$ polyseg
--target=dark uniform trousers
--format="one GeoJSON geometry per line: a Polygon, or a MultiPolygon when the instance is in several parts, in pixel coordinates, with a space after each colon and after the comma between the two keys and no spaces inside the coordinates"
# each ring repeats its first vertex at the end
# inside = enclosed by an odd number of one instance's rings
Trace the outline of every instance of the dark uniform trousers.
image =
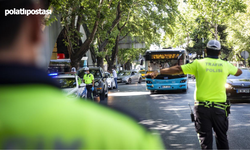
{"type": "Polygon", "coordinates": [[[214,130],[216,141],[217,149],[229,149],[228,138],[227,140],[228,122],[228,118],[226,114],[225,110],[213,107],[208,108],[202,105],[196,105],[198,106],[194,106],[195,124],[196,131],[198,134],[199,141],[202,149],[212,149],[213,143],[213,130],[214,130]]]}
{"type": "Polygon", "coordinates": [[[87,91],[87,98],[92,100],[93,99],[92,96],[92,84],[90,85],[86,85],[87,91]]]}

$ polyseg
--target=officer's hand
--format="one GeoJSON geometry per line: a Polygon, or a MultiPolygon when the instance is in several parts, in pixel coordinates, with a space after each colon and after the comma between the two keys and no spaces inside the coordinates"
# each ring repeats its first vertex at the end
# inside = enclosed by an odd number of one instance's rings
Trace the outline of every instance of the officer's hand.
{"type": "Polygon", "coordinates": [[[159,74],[158,71],[154,71],[151,76],[152,79],[156,78],[159,74]]]}
{"type": "Polygon", "coordinates": [[[92,87],[92,91],[94,91],[94,87],[92,87]]]}
{"type": "Polygon", "coordinates": [[[149,76],[153,79],[159,75],[158,71],[153,71],[155,72],[149,73],[145,75],[146,77],[149,76]]]}

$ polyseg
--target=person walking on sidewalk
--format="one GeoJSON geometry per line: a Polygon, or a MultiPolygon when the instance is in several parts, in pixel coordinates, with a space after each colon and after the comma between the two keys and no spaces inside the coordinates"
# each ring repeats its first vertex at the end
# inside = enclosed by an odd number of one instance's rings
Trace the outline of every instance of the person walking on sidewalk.
{"type": "Polygon", "coordinates": [[[116,90],[118,88],[117,81],[117,74],[114,66],[112,69],[112,72],[116,86],[116,90]]]}

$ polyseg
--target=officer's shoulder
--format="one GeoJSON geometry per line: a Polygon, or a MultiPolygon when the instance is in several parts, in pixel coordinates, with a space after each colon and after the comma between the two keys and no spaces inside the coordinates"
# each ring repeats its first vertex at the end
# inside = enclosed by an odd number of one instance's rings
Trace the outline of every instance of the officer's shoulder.
{"type": "Polygon", "coordinates": [[[187,63],[188,64],[194,64],[192,63],[196,62],[200,60],[196,59],[191,62],[187,63]]]}
{"type": "Polygon", "coordinates": [[[112,126],[115,127],[115,126],[121,128],[133,128],[138,130],[139,128],[141,131],[145,131],[149,130],[149,127],[143,125],[139,125],[138,122],[142,121],[139,117],[132,113],[120,107],[113,107],[115,106],[109,107],[105,105],[97,104],[93,102],[85,101],[78,101],[79,105],[83,105],[81,108],[82,112],[83,110],[85,114],[91,114],[93,115],[90,122],[95,121],[99,122],[100,120],[104,120],[106,121],[102,123],[105,124],[107,124],[112,126]],[[84,106],[84,110],[83,108],[84,106]]]}
{"type": "Polygon", "coordinates": [[[230,62],[226,60],[220,59],[221,62],[225,64],[225,63],[228,64],[232,64],[230,62]]]}

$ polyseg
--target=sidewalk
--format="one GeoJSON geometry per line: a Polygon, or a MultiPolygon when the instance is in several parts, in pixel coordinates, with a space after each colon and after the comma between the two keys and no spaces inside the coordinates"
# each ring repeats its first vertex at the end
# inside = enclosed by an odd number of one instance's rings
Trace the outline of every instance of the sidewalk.
{"type": "Polygon", "coordinates": [[[196,79],[192,80],[194,79],[188,79],[188,83],[196,83],[196,79]]]}

